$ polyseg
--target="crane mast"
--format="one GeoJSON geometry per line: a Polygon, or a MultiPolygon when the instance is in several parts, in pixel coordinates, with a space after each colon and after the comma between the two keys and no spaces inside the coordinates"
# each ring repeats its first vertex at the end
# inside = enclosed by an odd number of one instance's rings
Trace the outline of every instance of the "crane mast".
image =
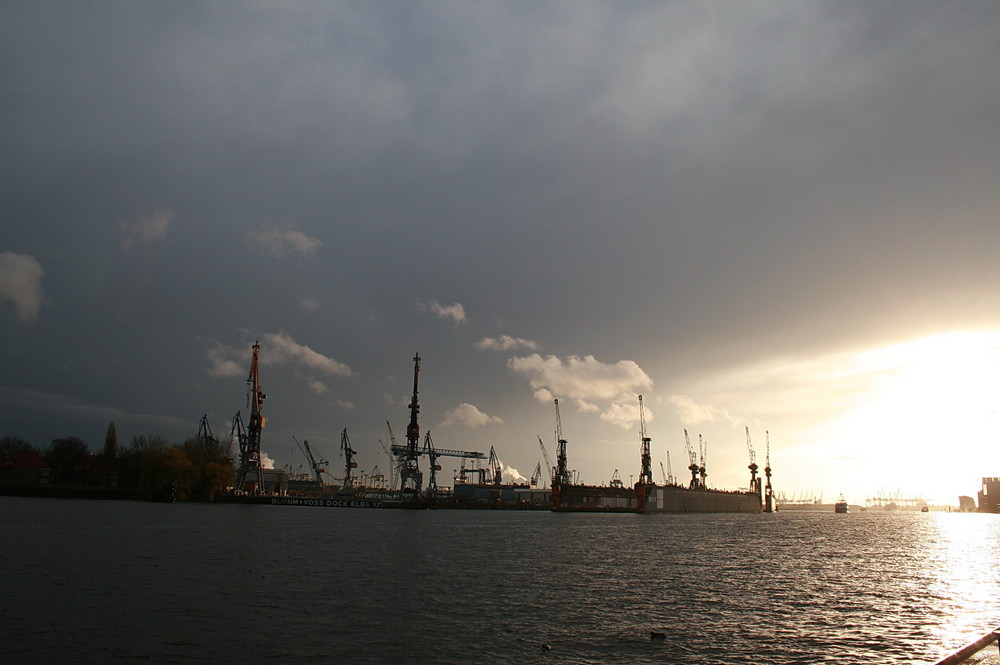
{"type": "Polygon", "coordinates": [[[491,471],[491,481],[493,485],[498,486],[502,484],[502,468],[498,457],[493,446],[491,446],[488,463],[491,471]]]}
{"type": "Polygon", "coordinates": [[[568,469],[566,447],[567,442],[563,437],[561,425],[561,419],[558,399],[555,399],[556,425],[557,457],[557,463],[556,472],[553,484],[566,485],[571,483],[568,469]]]}
{"type": "Polygon", "coordinates": [[[638,484],[645,485],[650,485],[654,484],[651,462],[650,446],[651,438],[646,435],[644,412],[642,395],[638,395],[640,424],[641,460],[641,471],[639,477],[638,484]]]}
{"type": "MultiPolygon", "coordinates": [[[[341,449],[345,462],[343,488],[346,489],[354,487],[354,478],[353,469],[357,468],[357,463],[353,461],[356,453],[351,446],[347,432],[347,428],[344,428],[341,436],[341,449]]],[[[317,470],[317,479],[319,479],[319,473],[317,470]]],[[[308,451],[308,442],[305,443],[308,451]]]]}
{"type": "Polygon", "coordinates": [[[688,469],[691,473],[691,478],[689,486],[689,489],[698,489],[701,487],[699,479],[699,467],[696,454],[692,446],[687,430],[685,428],[684,432],[686,452],[687,452],[689,463],[688,469]]]}
{"type": "Polygon", "coordinates": [[[548,478],[551,485],[556,473],[556,468],[552,464],[542,440],[540,436],[536,435],[538,439],[542,454],[546,463],[548,472],[548,478]]]}
{"type": "Polygon", "coordinates": [[[699,465],[700,484],[702,489],[707,489],[707,484],[706,480],[707,474],[706,463],[707,445],[707,441],[704,441],[701,434],[699,434],[700,467],[699,465]]]}
{"type": "MultiPolygon", "coordinates": [[[[247,380],[248,390],[247,398],[250,411],[249,421],[244,432],[240,437],[240,465],[236,477],[236,490],[259,493],[263,488],[263,475],[261,463],[261,434],[266,422],[261,413],[263,402],[266,398],[259,381],[259,340],[252,346],[252,355],[249,375],[247,380]]],[[[238,427],[234,421],[234,431],[238,427]]]]}
{"type": "Polygon", "coordinates": [[[428,496],[432,497],[437,488],[436,479],[436,472],[441,470],[441,466],[438,462],[438,458],[440,454],[434,447],[432,440],[430,431],[428,429],[424,439],[424,453],[428,456],[430,473],[427,490],[428,496]]]}
{"type": "Polygon", "coordinates": [[[766,458],[764,471],[766,480],[764,495],[764,512],[773,512],[775,508],[775,502],[771,480],[772,471],[770,463],[770,455],[769,432],[766,430],[766,458]]]}
{"type": "Polygon", "coordinates": [[[410,421],[407,427],[405,448],[399,455],[399,467],[401,491],[419,494],[422,487],[422,474],[419,469],[418,459],[421,452],[419,448],[420,438],[420,430],[418,422],[419,405],[418,400],[418,385],[420,358],[417,353],[414,358],[413,392],[410,404],[410,421]]]}
{"type": "Polygon", "coordinates": [[[748,467],[751,472],[750,491],[760,495],[761,491],[760,479],[757,477],[758,466],[756,462],[756,455],[752,445],[751,438],[748,426],[745,426],[746,434],[746,443],[749,455],[750,463],[748,467]]]}

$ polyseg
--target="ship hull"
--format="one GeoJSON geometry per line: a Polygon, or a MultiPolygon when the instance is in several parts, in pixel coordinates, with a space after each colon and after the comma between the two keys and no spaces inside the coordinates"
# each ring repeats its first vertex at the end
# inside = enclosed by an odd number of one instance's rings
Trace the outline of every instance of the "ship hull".
{"type": "Polygon", "coordinates": [[[333,496],[311,497],[263,495],[220,495],[215,497],[215,503],[232,503],[264,505],[335,508],[383,509],[390,508],[424,509],[434,507],[434,501],[422,498],[414,498],[394,496],[367,496],[363,495],[351,496],[333,496]]]}
{"type": "Polygon", "coordinates": [[[615,512],[650,513],[763,513],[763,504],[760,496],[753,492],[731,491],[711,489],[690,489],[679,486],[638,485],[634,488],[575,485],[562,485],[553,492],[553,512],[615,512]]]}

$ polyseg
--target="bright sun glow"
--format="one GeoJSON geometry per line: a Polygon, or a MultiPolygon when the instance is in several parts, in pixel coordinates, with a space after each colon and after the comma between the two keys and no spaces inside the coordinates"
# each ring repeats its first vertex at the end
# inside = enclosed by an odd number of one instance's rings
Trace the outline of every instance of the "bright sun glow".
{"type": "Polygon", "coordinates": [[[823,427],[823,444],[831,458],[855,463],[851,478],[844,481],[853,486],[878,487],[892,492],[955,504],[958,494],[974,494],[982,475],[990,475],[990,462],[1000,457],[1000,330],[949,333],[855,354],[848,364],[833,371],[829,378],[835,382],[848,382],[855,391],[849,407],[837,418],[823,427]]]}

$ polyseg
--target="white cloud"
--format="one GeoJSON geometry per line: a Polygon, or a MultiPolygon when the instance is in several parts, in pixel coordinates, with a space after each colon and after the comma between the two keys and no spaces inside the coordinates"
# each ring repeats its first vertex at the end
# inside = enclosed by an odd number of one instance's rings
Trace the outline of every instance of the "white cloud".
{"type": "Polygon", "coordinates": [[[264,251],[279,259],[291,254],[297,254],[305,256],[314,256],[322,244],[319,239],[310,237],[301,232],[294,229],[292,221],[277,225],[263,225],[246,235],[245,240],[247,245],[264,251]]]}
{"type": "Polygon", "coordinates": [[[176,213],[172,210],[158,209],[149,215],[135,220],[123,222],[119,225],[121,236],[121,246],[127,250],[137,246],[144,246],[166,237],[169,225],[176,213]]]}
{"type": "MultiPolygon", "coordinates": [[[[623,360],[613,364],[602,363],[590,355],[582,357],[570,356],[564,361],[552,354],[543,358],[538,353],[523,357],[516,357],[509,360],[507,364],[512,371],[529,377],[529,384],[535,391],[534,396],[541,401],[550,401],[554,396],[573,399],[580,411],[600,411],[603,407],[602,419],[626,426],[631,425],[622,423],[628,411],[621,405],[628,404],[641,391],[652,386],[652,379],[632,360],[623,360]]],[[[638,421],[637,406],[631,422],[638,421]]]]}
{"type": "Polygon", "coordinates": [[[205,371],[212,376],[221,378],[238,376],[248,371],[249,365],[249,358],[244,350],[230,347],[217,343],[206,352],[211,366],[205,371]]]}
{"type": "Polygon", "coordinates": [[[334,402],[336,406],[346,409],[351,410],[355,409],[355,405],[351,401],[338,399],[334,402]]]}
{"type": "Polygon", "coordinates": [[[41,281],[44,271],[39,263],[34,257],[10,252],[0,253],[0,300],[8,300],[13,302],[18,316],[22,321],[31,322],[37,318],[43,299],[43,293],[41,281]]]}
{"type": "Polygon", "coordinates": [[[313,311],[320,309],[322,305],[321,301],[317,299],[305,297],[299,297],[299,302],[302,308],[306,310],[313,311]]]}
{"type": "Polygon", "coordinates": [[[694,425],[703,423],[724,422],[737,425],[742,423],[746,420],[732,416],[725,410],[709,404],[698,402],[686,395],[672,394],[667,398],[667,402],[674,406],[681,422],[690,425],[694,425]]]}
{"type": "Polygon", "coordinates": [[[329,392],[329,388],[323,383],[317,380],[312,380],[308,383],[310,388],[316,395],[321,395],[325,394],[329,392]]]}
{"type": "Polygon", "coordinates": [[[476,406],[467,403],[463,403],[447,412],[444,420],[440,426],[443,427],[459,424],[463,424],[471,428],[475,428],[491,424],[502,424],[503,420],[498,417],[491,416],[479,410],[476,406]]]}
{"type": "MultiPolygon", "coordinates": [[[[638,399],[631,401],[620,401],[612,404],[599,416],[603,421],[620,426],[624,429],[629,429],[639,422],[639,414],[638,399]]],[[[649,409],[644,407],[644,414],[647,422],[652,420],[652,414],[649,409]]]]}
{"type": "MultiPolygon", "coordinates": [[[[352,370],[345,364],[323,355],[297,342],[285,332],[263,334],[261,338],[260,362],[264,365],[294,364],[321,371],[334,376],[353,376],[352,370]]],[[[232,377],[247,373],[250,365],[250,347],[235,348],[217,343],[206,352],[211,365],[206,371],[211,375],[217,377],[232,377]]],[[[325,392],[326,386],[317,380],[310,379],[309,388],[318,394],[325,392]]]]}
{"type": "Polygon", "coordinates": [[[462,323],[466,321],[466,316],[464,308],[460,303],[454,303],[449,306],[443,306],[436,300],[432,300],[425,304],[421,301],[418,301],[418,305],[422,308],[430,311],[438,317],[446,319],[451,319],[457,323],[462,323]]]}
{"type": "Polygon", "coordinates": [[[309,347],[298,343],[284,331],[277,333],[268,333],[263,336],[261,359],[264,364],[280,364],[286,362],[293,362],[337,376],[352,376],[352,371],[348,366],[313,350],[309,347]]]}
{"type": "Polygon", "coordinates": [[[474,346],[482,350],[493,350],[506,351],[516,349],[538,350],[540,348],[538,344],[531,340],[521,338],[517,338],[506,335],[502,335],[498,338],[485,337],[474,346]]]}

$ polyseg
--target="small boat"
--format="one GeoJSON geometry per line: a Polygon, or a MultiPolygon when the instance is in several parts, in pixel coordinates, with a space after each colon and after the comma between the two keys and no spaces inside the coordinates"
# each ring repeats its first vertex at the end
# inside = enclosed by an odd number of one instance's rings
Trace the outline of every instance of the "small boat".
{"type": "Polygon", "coordinates": [[[835,513],[849,513],[849,506],[847,502],[842,495],[841,495],[836,503],[835,502],[834,509],[835,513]]]}

